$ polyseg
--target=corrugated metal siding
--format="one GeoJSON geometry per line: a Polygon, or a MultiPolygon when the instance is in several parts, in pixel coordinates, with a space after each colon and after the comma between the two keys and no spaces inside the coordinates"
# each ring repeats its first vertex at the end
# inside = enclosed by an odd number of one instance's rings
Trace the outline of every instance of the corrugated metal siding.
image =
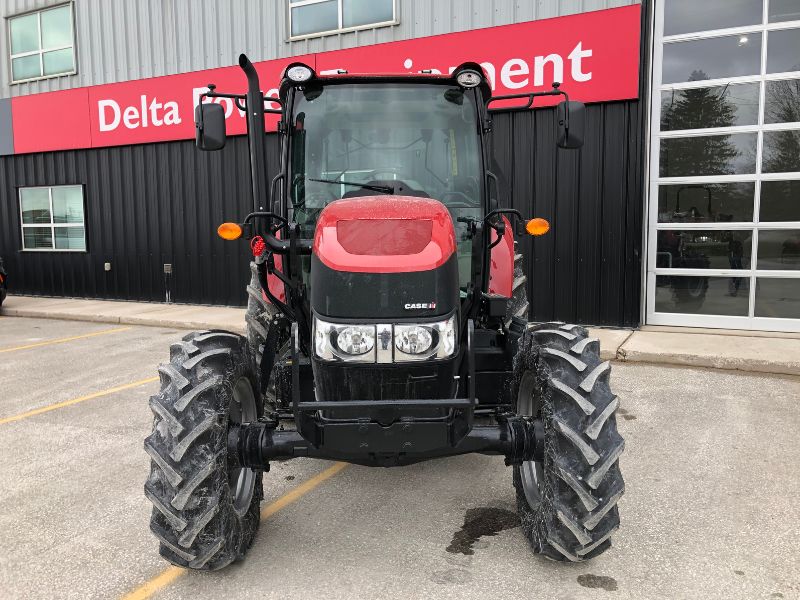
{"type": "MultiPolygon", "coordinates": [[[[86,184],[88,254],[21,253],[17,200],[10,195],[0,205],[0,250],[11,276],[12,292],[38,294],[164,301],[163,263],[173,263],[172,300],[177,302],[239,305],[245,302],[248,254],[245,244],[221,242],[213,232],[218,223],[243,217],[250,209],[247,139],[240,137],[228,140],[230,147],[219,153],[200,153],[190,141],[138,146],[4,157],[0,159],[0,192],[24,185],[86,184]],[[104,273],[102,263],[112,261],[112,272],[104,273]]],[[[550,234],[534,240],[527,236],[521,242],[527,258],[528,290],[535,320],[554,319],[604,325],[637,325],[639,320],[642,187],[641,140],[643,136],[641,102],[631,101],[587,106],[587,140],[581,151],[556,150],[555,109],[495,115],[494,155],[509,185],[504,201],[527,215],[546,217],[554,225],[550,234]]],[[[267,136],[270,176],[277,171],[277,137],[267,136]]]]}
{"type": "Polygon", "coordinates": [[[580,151],[556,149],[555,109],[496,115],[494,120],[496,140],[494,155],[510,185],[510,197],[503,201],[525,214],[546,218],[551,222],[551,232],[539,238],[526,237],[520,240],[526,259],[528,294],[532,307],[531,317],[539,321],[556,320],[603,325],[638,325],[641,286],[642,124],[641,104],[637,101],[587,105],[586,145],[580,151]]]}
{"type": "MultiPolygon", "coordinates": [[[[248,250],[245,244],[225,243],[213,233],[220,222],[237,219],[250,212],[248,150],[246,137],[231,138],[225,151],[212,153],[198,151],[191,141],[5,157],[0,162],[0,252],[9,268],[11,288],[20,293],[164,302],[168,287],[175,302],[239,305],[245,301],[243,285],[248,275],[248,250]],[[85,184],[87,253],[22,252],[16,187],[20,186],[85,184]],[[172,281],[165,281],[163,264],[173,264],[172,281]],[[104,262],[112,263],[112,271],[104,272],[104,262]]],[[[268,139],[270,155],[277,155],[276,137],[268,139]]]]}
{"type": "MultiPolygon", "coordinates": [[[[78,74],[10,86],[7,27],[0,27],[0,97],[5,97],[151,77],[232,65],[240,52],[245,52],[256,61],[426,36],[546,18],[633,4],[641,0],[397,0],[399,25],[288,42],[286,0],[74,0],[78,57],[78,74]]],[[[63,0],[0,0],[0,17],[63,3],[63,0]]]]}

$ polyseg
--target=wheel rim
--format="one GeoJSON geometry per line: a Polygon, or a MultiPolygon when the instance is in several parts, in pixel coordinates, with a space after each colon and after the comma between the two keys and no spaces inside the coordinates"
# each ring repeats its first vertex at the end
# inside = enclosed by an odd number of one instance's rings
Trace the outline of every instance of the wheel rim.
{"type": "MultiPolygon", "coordinates": [[[[228,415],[229,424],[239,424],[258,421],[256,402],[251,383],[247,378],[241,377],[233,388],[233,396],[228,415]]],[[[241,517],[249,510],[255,487],[256,474],[254,470],[248,468],[237,467],[229,468],[228,479],[233,501],[234,510],[241,517]]]]}
{"type": "MultiPolygon", "coordinates": [[[[531,508],[535,509],[541,502],[541,487],[543,480],[543,464],[539,461],[524,461],[519,468],[519,472],[524,493],[527,501],[531,508]]],[[[539,402],[534,393],[535,387],[535,374],[528,372],[523,375],[519,388],[517,406],[517,415],[522,416],[538,416],[540,407],[539,402]]]]}

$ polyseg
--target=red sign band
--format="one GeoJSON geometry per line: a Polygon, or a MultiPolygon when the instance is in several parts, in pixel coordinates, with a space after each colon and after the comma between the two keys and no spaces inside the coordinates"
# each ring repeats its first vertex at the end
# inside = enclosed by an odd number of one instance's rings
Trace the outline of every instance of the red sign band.
{"type": "MultiPolygon", "coordinates": [[[[320,73],[344,69],[351,73],[409,73],[428,69],[445,74],[466,61],[481,62],[497,95],[546,90],[557,80],[572,99],[590,103],[638,98],[639,66],[640,5],[535,21],[255,63],[267,95],[276,95],[278,82],[286,66],[295,61],[304,62],[320,73]]],[[[246,81],[238,66],[12,98],[12,111],[15,154],[68,149],[113,146],[190,139],[194,137],[193,109],[208,83],[214,83],[221,92],[244,93],[246,81]]],[[[244,115],[229,99],[216,99],[226,108],[228,134],[237,135],[247,131],[244,115]]],[[[274,130],[277,116],[267,114],[267,128],[274,130]]],[[[549,98],[535,104],[545,106],[549,98]]]]}

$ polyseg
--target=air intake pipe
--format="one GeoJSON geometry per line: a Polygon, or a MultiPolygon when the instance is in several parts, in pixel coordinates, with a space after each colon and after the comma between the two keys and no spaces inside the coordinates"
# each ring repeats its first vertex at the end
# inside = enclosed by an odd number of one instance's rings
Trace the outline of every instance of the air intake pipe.
{"type": "Polygon", "coordinates": [[[254,211],[263,211],[265,206],[268,206],[266,165],[264,143],[265,124],[264,119],[264,97],[261,88],[258,74],[254,66],[245,54],[239,54],[239,65],[246,75],[248,82],[248,89],[246,97],[247,121],[247,127],[254,211]]]}

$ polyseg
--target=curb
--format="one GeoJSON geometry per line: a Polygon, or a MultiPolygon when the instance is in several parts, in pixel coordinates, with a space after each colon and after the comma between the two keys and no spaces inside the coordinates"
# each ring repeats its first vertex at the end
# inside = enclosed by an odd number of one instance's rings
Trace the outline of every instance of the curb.
{"type": "Polygon", "coordinates": [[[33,310],[17,309],[8,309],[2,308],[0,312],[0,317],[16,317],[89,322],[113,324],[134,325],[192,330],[215,329],[226,329],[242,334],[246,333],[246,325],[243,317],[241,327],[232,327],[230,323],[213,323],[202,321],[175,320],[167,318],[154,318],[131,316],[89,315],[71,313],[43,312],[33,310]]]}
{"type": "MultiPolygon", "coordinates": [[[[590,328],[591,336],[601,339],[601,358],[619,364],[644,364],[713,369],[744,373],[768,374],[800,377],[800,338],[790,338],[755,336],[683,332],[660,332],[637,330],[590,328]],[[771,354],[781,359],[763,358],[771,354]],[[696,352],[697,347],[703,348],[706,352],[696,352]]],[[[231,309],[241,312],[241,320],[235,323],[231,318],[217,322],[191,318],[177,319],[166,316],[157,317],[126,315],[83,314],[77,311],[64,312],[5,307],[0,310],[0,316],[48,319],[159,327],[193,330],[222,329],[241,334],[246,334],[245,309],[231,309]]]]}

